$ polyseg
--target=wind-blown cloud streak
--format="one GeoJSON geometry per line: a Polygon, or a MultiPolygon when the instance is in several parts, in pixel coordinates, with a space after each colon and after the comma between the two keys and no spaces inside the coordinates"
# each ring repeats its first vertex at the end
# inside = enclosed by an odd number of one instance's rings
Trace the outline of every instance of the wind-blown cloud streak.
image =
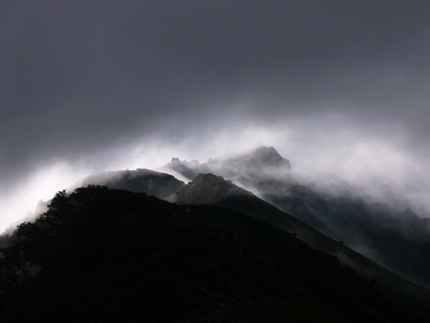
{"type": "Polygon", "coordinates": [[[226,2],[172,1],[119,2],[113,1],[71,2],[63,1],[5,1],[0,4],[0,187],[2,213],[1,228],[23,215],[3,206],[29,200],[22,191],[31,190],[33,203],[41,185],[46,191],[41,198],[74,183],[75,177],[120,168],[161,166],[173,156],[203,160],[251,147],[258,142],[275,146],[282,155],[290,159],[297,176],[319,178],[329,172],[371,194],[401,196],[425,208],[430,181],[426,162],[429,156],[429,67],[430,5],[424,1],[354,1],[304,1],[230,1],[226,2]],[[34,181],[41,174],[53,178],[41,184],[34,181]],[[389,189],[393,193],[381,193],[380,187],[389,189]]]}

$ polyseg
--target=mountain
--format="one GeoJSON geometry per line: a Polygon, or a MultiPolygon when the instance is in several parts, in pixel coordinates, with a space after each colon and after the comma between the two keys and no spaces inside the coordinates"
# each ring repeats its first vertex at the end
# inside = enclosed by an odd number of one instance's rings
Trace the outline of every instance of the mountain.
{"type": "Polygon", "coordinates": [[[194,180],[183,187],[174,197],[177,204],[201,204],[221,206],[238,211],[264,221],[286,231],[307,243],[311,247],[336,257],[343,264],[353,268],[361,276],[369,280],[375,279],[383,290],[397,300],[425,311],[430,303],[430,290],[414,284],[389,271],[346,246],[342,241],[336,241],[303,222],[260,199],[252,193],[241,188],[229,181],[225,181],[222,177],[211,174],[199,174],[194,180]]]}
{"type": "Polygon", "coordinates": [[[182,161],[178,158],[172,158],[172,161],[162,167],[173,170],[181,174],[190,180],[194,179],[199,173],[214,173],[238,182],[245,187],[249,184],[254,188],[263,187],[268,191],[275,184],[281,180],[292,180],[290,175],[291,171],[291,165],[288,159],[283,158],[279,154],[273,147],[259,146],[258,148],[244,153],[239,154],[228,159],[210,159],[205,163],[202,164],[195,160],[190,162],[182,161]]]}
{"type": "Polygon", "coordinates": [[[252,193],[234,184],[230,181],[226,181],[223,177],[210,174],[199,174],[194,180],[183,187],[176,194],[174,200],[177,204],[181,204],[214,205],[224,207],[242,212],[279,227],[295,234],[302,240],[306,241],[307,238],[310,234],[314,240],[317,236],[326,237],[310,226],[290,215],[283,212],[274,206],[260,199],[252,193]]]}
{"type": "Polygon", "coordinates": [[[253,192],[263,199],[290,213],[316,228],[326,233],[328,229],[323,221],[320,220],[311,213],[305,204],[304,200],[299,196],[291,195],[291,189],[299,185],[294,179],[291,174],[291,165],[288,159],[281,157],[277,151],[272,147],[260,146],[253,150],[239,154],[228,159],[210,159],[205,163],[201,164],[197,161],[188,162],[182,161],[178,158],[173,158],[171,162],[162,167],[167,171],[172,170],[191,180],[195,178],[199,173],[212,173],[223,177],[253,192]]]}
{"type": "MultiPolygon", "coordinates": [[[[402,212],[386,204],[378,203],[369,198],[357,197],[347,191],[335,195],[315,190],[301,183],[294,178],[290,163],[272,147],[262,147],[225,159],[211,159],[202,164],[197,161],[186,162],[176,158],[162,168],[163,173],[145,169],[118,171],[92,176],[78,183],[75,187],[91,184],[108,186],[113,189],[123,189],[152,196],[142,195],[152,201],[158,201],[155,197],[168,201],[176,201],[179,214],[205,209],[212,214],[216,208],[222,207],[223,212],[239,212],[260,222],[254,226],[273,226],[295,241],[301,241],[313,249],[322,251],[336,261],[338,265],[364,278],[360,283],[373,285],[376,281],[377,290],[388,297],[390,301],[405,305],[429,316],[430,293],[428,289],[411,283],[415,282],[428,287],[430,279],[430,258],[428,252],[430,245],[430,220],[420,217],[409,208],[402,212]],[[187,184],[167,173],[178,174],[187,184]],[[391,271],[409,279],[403,279],[391,271]]],[[[58,212],[56,203],[63,198],[74,203],[63,215],[68,216],[79,211],[74,230],[67,225],[61,234],[66,234],[70,239],[81,230],[78,225],[82,225],[88,233],[98,237],[98,230],[103,230],[104,225],[93,219],[92,213],[101,207],[108,222],[111,215],[120,218],[129,211],[128,207],[134,203],[113,199],[123,210],[104,201],[86,205],[88,201],[74,200],[77,195],[60,192],[51,203],[48,211],[40,218],[53,220],[47,214],[58,212]]],[[[22,260],[22,242],[16,233],[9,237],[0,237],[0,243],[5,257],[0,260],[0,285],[12,277],[18,280],[8,287],[4,285],[4,293],[13,299],[12,290],[6,291],[11,286],[15,288],[22,283],[23,275],[33,281],[33,273],[38,277],[40,265],[22,260]],[[15,262],[15,269],[5,270],[9,264],[4,259],[15,262]]],[[[37,238],[43,240],[38,246],[33,239],[28,246],[30,256],[46,249],[60,253],[61,247],[70,248],[43,238],[44,234],[58,236],[58,232],[38,232],[47,222],[36,220],[37,238]],[[56,246],[56,251],[49,247],[56,246]]],[[[78,241],[74,252],[96,241],[100,246],[104,244],[110,245],[111,236],[104,236],[104,242],[97,240],[78,241]]],[[[26,223],[17,231],[25,234],[33,224],[26,223]]],[[[3,299],[7,308],[14,309],[15,305],[3,299]]],[[[80,187],[74,192],[87,192],[80,187]]],[[[46,259],[51,259],[52,255],[45,254],[46,259]]],[[[55,219],[50,225],[58,225],[55,219]]],[[[122,244],[115,239],[116,246],[122,244]]],[[[68,299],[63,294],[58,297],[68,299]]],[[[31,296],[26,302],[32,302],[31,296]]],[[[47,281],[54,286],[55,282],[47,281]]],[[[182,236],[177,239],[187,239],[182,236]]]]}
{"type": "MultiPolygon", "coordinates": [[[[0,319],[4,322],[42,321],[47,322],[356,322],[429,322],[429,318],[398,302],[378,289],[379,282],[365,280],[332,256],[314,249],[284,230],[234,210],[210,205],[175,205],[145,194],[94,186],[77,189],[71,193],[59,192],[51,201],[47,211],[33,223],[24,223],[17,229],[15,244],[1,250],[3,255],[0,259],[0,319]]],[[[181,192],[189,192],[205,182],[218,185],[209,198],[216,203],[234,203],[237,196],[247,202],[254,202],[270,218],[274,208],[251,194],[219,178],[205,175],[181,192]],[[224,194],[224,186],[229,191],[224,194]]],[[[291,218],[287,214],[280,212],[273,217],[291,218]]],[[[199,196],[194,194],[181,196],[199,196]]]]}
{"type": "Polygon", "coordinates": [[[325,234],[337,240],[341,240],[350,247],[400,275],[424,286],[430,287],[430,219],[421,218],[409,208],[400,210],[386,204],[377,202],[370,197],[357,196],[346,190],[335,195],[322,190],[316,191],[296,180],[293,175],[289,161],[281,156],[273,147],[262,146],[255,149],[227,159],[211,159],[202,164],[196,161],[190,162],[182,161],[177,158],[170,163],[164,166],[165,170],[171,169],[190,179],[194,179],[198,173],[210,173],[221,176],[246,189],[251,191],[259,197],[308,224],[325,234]]]}
{"type": "Polygon", "coordinates": [[[212,173],[223,177],[252,192],[262,199],[290,214],[336,240],[342,241],[351,248],[396,273],[423,286],[430,287],[430,223],[429,219],[421,218],[410,209],[398,210],[386,204],[378,203],[370,198],[358,197],[346,191],[334,195],[323,191],[316,191],[298,181],[294,177],[289,160],[284,158],[272,147],[259,146],[255,149],[224,159],[210,159],[205,163],[182,161],[178,158],[172,158],[171,162],[161,168],[165,173],[142,169],[111,172],[90,177],[79,183],[75,187],[93,184],[146,193],[170,201],[177,190],[186,184],[167,173],[171,173],[187,182],[201,173],[212,173]]]}
{"type": "Polygon", "coordinates": [[[128,170],[114,171],[102,174],[91,176],[76,184],[75,187],[81,187],[89,185],[99,185],[106,186],[112,189],[122,189],[134,192],[144,192],[146,193],[167,201],[171,200],[174,195],[185,183],[177,179],[172,175],[151,170],[139,168],[133,171],[128,170]]]}

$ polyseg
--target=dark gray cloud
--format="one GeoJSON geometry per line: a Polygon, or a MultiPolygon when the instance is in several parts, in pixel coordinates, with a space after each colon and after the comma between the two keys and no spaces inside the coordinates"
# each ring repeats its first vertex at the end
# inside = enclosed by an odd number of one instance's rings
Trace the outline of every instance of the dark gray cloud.
{"type": "MultiPolygon", "coordinates": [[[[412,173],[420,174],[429,151],[429,138],[430,48],[430,4],[426,1],[309,1],[53,1],[3,1],[0,5],[0,193],[9,192],[11,187],[31,179],[51,165],[63,165],[72,175],[87,167],[113,167],[143,155],[168,155],[171,147],[187,155],[231,151],[257,141],[274,146],[294,163],[304,165],[323,165],[327,161],[349,165],[340,173],[348,179],[356,168],[350,159],[356,156],[373,162],[375,149],[381,154],[380,159],[383,164],[399,155],[398,167],[416,168],[412,173]]],[[[419,187],[430,186],[425,180],[419,187]]]]}

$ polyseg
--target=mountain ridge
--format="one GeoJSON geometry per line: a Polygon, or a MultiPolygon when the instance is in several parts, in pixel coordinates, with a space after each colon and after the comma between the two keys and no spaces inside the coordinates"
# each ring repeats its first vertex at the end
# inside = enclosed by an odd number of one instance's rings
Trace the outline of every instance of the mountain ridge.
{"type": "Polygon", "coordinates": [[[294,178],[290,162],[279,154],[274,147],[261,146],[225,159],[211,159],[202,164],[195,160],[188,162],[175,158],[169,163],[160,168],[163,173],[148,170],[118,171],[92,177],[80,183],[84,185],[89,184],[106,185],[111,188],[122,188],[137,192],[144,192],[171,201],[176,191],[186,184],[165,173],[170,173],[182,178],[187,182],[201,173],[211,173],[223,177],[252,192],[260,198],[297,218],[336,240],[345,241],[351,248],[405,278],[421,285],[430,287],[430,259],[428,252],[430,245],[430,220],[421,218],[412,211],[408,213],[393,209],[389,205],[358,197],[348,192],[338,195],[332,195],[307,187],[294,178]]]}
{"type": "Polygon", "coordinates": [[[385,203],[374,201],[369,197],[356,196],[348,191],[340,191],[335,195],[315,190],[302,184],[294,178],[291,168],[286,167],[282,160],[286,160],[272,147],[262,147],[225,159],[210,160],[202,165],[196,161],[188,162],[175,159],[174,165],[170,163],[164,166],[165,171],[172,167],[178,172],[185,169],[184,174],[194,178],[199,173],[211,173],[221,176],[246,189],[251,191],[260,198],[289,213],[327,235],[337,240],[342,240],[357,251],[404,277],[424,286],[430,287],[430,259],[428,252],[430,245],[430,220],[409,214],[404,215],[405,211],[396,209],[385,203]],[[250,163],[253,159],[258,161],[254,168],[250,163]],[[264,166],[264,160],[274,160],[278,162],[270,162],[264,166]]]}
{"type": "Polygon", "coordinates": [[[77,183],[70,189],[71,191],[76,187],[80,187],[90,185],[99,185],[106,186],[112,189],[123,189],[138,193],[143,192],[167,201],[171,200],[174,195],[185,183],[177,179],[173,176],[169,174],[147,169],[139,168],[135,170],[126,170],[112,171],[107,173],[96,175],[92,175],[77,183]]]}
{"type": "Polygon", "coordinates": [[[241,188],[229,181],[225,181],[222,177],[211,174],[199,174],[194,180],[179,190],[175,197],[176,204],[205,204],[225,207],[238,211],[269,223],[292,234],[313,248],[337,257],[340,262],[356,270],[359,275],[369,280],[376,279],[383,290],[402,302],[406,302],[410,305],[420,304],[420,308],[425,308],[430,302],[430,290],[421,286],[414,284],[384,268],[351,249],[341,241],[336,241],[326,236],[311,226],[282,211],[274,206],[260,199],[252,193],[241,188]],[[405,290],[409,296],[404,297],[405,290]],[[212,187],[217,188],[212,191],[212,187]]]}
{"type": "Polygon", "coordinates": [[[47,211],[33,223],[23,223],[16,232],[17,242],[7,248],[1,249],[3,256],[0,260],[0,318],[6,322],[41,320],[48,322],[105,321],[198,322],[222,321],[233,322],[372,322],[379,323],[428,322],[429,318],[394,300],[379,291],[372,282],[367,282],[333,257],[312,248],[283,230],[267,223],[230,209],[207,205],[177,205],[143,194],[91,185],[85,188],[77,188],[72,193],[60,192],[52,199],[47,211]]]}

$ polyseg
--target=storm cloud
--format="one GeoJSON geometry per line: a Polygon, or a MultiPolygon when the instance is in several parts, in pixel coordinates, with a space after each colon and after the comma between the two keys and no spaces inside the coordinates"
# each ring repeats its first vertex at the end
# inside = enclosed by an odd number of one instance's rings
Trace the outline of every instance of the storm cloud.
{"type": "Polygon", "coordinates": [[[248,148],[258,143],[274,146],[283,156],[289,159],[297,176],[328,185],[326,174],[331,174],[372,194],[388,197],[399,196],[422,207],[423,213],[429,206],[426,197],[430,188],[429,156],[430,36],[430,4],[426,1],[234,1],[1,1],[0,8],[0,204],[3,211],[0,228],[24,215],[24,210],[11,205],[27,206],[23,201],[46,198],[91,173],[122,168],[153,167],[164,165],[173,156],[203,160],[248,148]]]}

